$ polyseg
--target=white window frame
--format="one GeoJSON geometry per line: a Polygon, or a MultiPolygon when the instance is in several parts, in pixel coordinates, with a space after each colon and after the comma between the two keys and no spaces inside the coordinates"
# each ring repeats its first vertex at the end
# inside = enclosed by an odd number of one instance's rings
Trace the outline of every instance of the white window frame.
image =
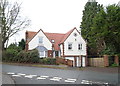
{"type": "Polygon", "coordinates": [[[73,44],[74,43],[68,43],[68,50],[72,50],[73,46],[72,48],[73,44]],[[70,48],[72,49],[69,49],[70,48]]]}
{"type": "Polygon", "coordinates": [[[83,45],[84,44],[80,43],[78,45],[78,50],[82,50],[83,49],[83,45]]]}
{"type": "Polygon", "coordinates": [[[39,43],[43,43],[43,37],[38,37],[38,41],[39,43]]]}
{"type": "Polygon", "coordinates": [[[43,57],[45,52],[44,51],[40,51],[39,53],[41,58],[42,57],[43,57]]]}

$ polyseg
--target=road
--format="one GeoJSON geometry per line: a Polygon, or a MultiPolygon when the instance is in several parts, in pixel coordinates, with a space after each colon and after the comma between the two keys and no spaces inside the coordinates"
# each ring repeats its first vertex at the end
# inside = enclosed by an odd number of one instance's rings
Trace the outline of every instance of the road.
{"type": "Polygon", "coordinates": [[[96,72],[92,71],[76,70],[64,70],[60,69],[44,68],[35,67],[21,66],[9,65],[3,64],[2,67],[2,72],[6,73],[8,75],[14,79],[16,84],[88,84],[92,83],[99,84],[117,84],[118,82],[118,74],[116,73],[113,74],[113,73],[96,72]]]}

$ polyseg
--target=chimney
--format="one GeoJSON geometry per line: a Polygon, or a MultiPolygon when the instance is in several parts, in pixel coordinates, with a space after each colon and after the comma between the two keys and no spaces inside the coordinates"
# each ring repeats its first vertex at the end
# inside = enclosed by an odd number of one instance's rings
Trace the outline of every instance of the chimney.
{"type": "Polygon", "coordinates": [[[25,44],[25,51],[28,51],[28,31],[26,31],[25,36],[26,43],[25,44]]]}

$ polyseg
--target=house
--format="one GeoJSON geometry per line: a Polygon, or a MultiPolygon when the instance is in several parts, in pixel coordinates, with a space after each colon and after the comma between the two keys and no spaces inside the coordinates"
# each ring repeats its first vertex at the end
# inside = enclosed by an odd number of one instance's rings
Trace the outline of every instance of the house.
{"type": "Polygon", "coordinates": [[[82,67],[86,66],[87,61],[86,54],[87,56],[86,47],[86,43],[84,39],[82,37],[80,32],[75,28],[74,28],[66,33],[51,33],[45,32],[41,29],[37,32],[26,31],[26,50],[31,50],[36,48],[39,52],[40,58],[49,57],[55,58],[58,57],[64,57],[66,59],[73,60],[73,66],[78,66],[76,67],[84,66],[82,67]]]}

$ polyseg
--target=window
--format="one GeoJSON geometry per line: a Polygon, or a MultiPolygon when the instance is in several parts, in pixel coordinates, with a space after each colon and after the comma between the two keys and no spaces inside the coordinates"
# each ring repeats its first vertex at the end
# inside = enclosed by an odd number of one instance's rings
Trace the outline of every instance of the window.
{"type": "Polygon", "coordinates": [[[78,44],[78,50],[82,50],[82,44],[78,44]]]}
{"type": "Polygon", "coordinates": [[[72,43],[68,43],[68,50],[72,50],[72,43]]]}
{"type": "Polygon", "coordinates": [[[75,38],[77,35],[77,33],[74,33],[75,38]]]}
{"type": "Polygon", "coordinates": [[[57,51],[55,51],[55,56],[59,56],[59,52],[57,51]]]}
{"type": "Polygon", "coordinates": [[[44,51],[40,51],[40,56],[44,56],[44,51]]]}
{"type": "Polygon", "coordinates": [[[52,43],[56,42],[52,39],[52,41],[51,39],[52,43]]]}
{"type": "Polygon", "coordinates": [[[39,37],[39,43],[43,43],[43,37],[39,37]]]}

